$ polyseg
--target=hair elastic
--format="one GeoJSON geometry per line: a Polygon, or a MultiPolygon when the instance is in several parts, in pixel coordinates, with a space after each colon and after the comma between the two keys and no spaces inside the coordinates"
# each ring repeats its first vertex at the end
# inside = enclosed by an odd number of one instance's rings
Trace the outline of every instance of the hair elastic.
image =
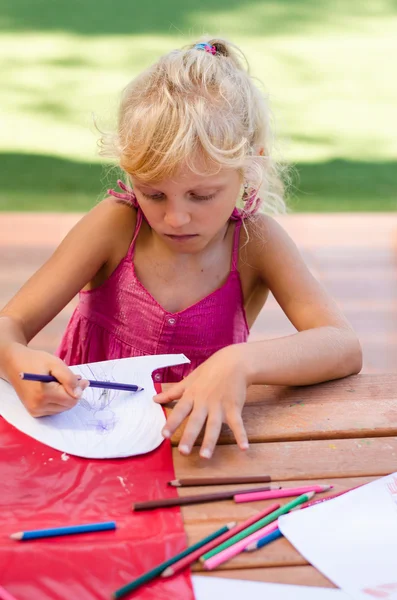
{"type": "Polygon", "coordinates": [[[199,43],[194,46],[194,49],[203,50],[213,55],[216,55],[217,52],[216,47],[207,43],[199,43]]]}

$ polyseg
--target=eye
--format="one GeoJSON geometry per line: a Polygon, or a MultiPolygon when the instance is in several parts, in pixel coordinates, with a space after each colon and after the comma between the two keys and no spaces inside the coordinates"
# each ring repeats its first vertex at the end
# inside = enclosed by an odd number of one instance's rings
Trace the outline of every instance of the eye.
{"type": "Polygon", "coordinates": [[[200,201],[207,201],[212,199],[215,197],[215,193],[208,195],[202,195],[192,194],[192,197],[197,200],[200,201]]]}
{"type": "Polygon", "coordinates": [[[160,200],[164,198],[164,194],[160,193],[151,195],[147,194],[142,191],[141,190],[141,194],[146,198],[152,200],[160,200]]]}

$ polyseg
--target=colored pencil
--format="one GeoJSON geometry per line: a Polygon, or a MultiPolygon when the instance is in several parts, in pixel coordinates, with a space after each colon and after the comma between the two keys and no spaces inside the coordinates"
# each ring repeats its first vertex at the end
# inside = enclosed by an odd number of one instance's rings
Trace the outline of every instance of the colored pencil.
{"type": "Polygon", "coordinates": [[[235,526],[218,538],[210,542],[201,548],[190,554],[165,570],[161,575],[163,577],[169,577],[181,571],[196,561],[205,553],[234,535],[245,529],[265,516],[272,510],[271,506],[251,517],[245,521],[235,526]]]}
{"type": "Polygon", "coordinates": [[[204,562],[216,554],[224,550],[265,526],[278,519],[279,516],[288,512],[298,506],[309,500],[314,496],[315,492],[309,492],[298,497],[286,504],[280,507],[278,505],[274,505],[273,512],[259,521],[222,544],[204,555],[200,560],[204,562]]]}
{"type": "MultiPolygon", "coordinates": [[[[98,388],[110,389],[124,391],[135,392],[142,391],[143,388],[134,384],[119,383],[111,381],[87,380],[89,384],[89,387],[98,388]]],[[[20,373],[20,378],[24,380],[40,382],[45,383],[56,382],[60,383],[57,378],[51,375],[46,375],[27,373],[20,373]]]]}
{"type": "Polygon", "coordinates": [[[356,486],[353,488],[351,488],[331,495],[308,502],[300,506],[299,509],[304,509],[309,507],[335,498],[340,496],[361,486],[356,486]]]}
{"type": "Polygon", "coordinates": [[[267,535],[262,537],[258,540],[249,544],[246,546],[245,551],[253,551],[261,548],[271,542],[279,538],[283,535],[279,529],[277,528],[272,532],[267,535]]]}
{"type": "Polygon", "coordinates": [[[10,538],[20,541],[65,535],[113,530],[116,529],[116,524],[113,520],[109,522],[96,523],[77,525],[55,528],[33,530],[15,533],[10,535],[10,538]]]}
{"type": "Polygon", "coordinates": [[[184,478],[173,480],[168,482],[168,485],[176,487],[198,486],[235,484],[256,483],[266,483],[271,481],[271,477],[267,475],[262,475],[258,476],[252,475],[254,476],[242,476],[220,477],[216,477],[218,476],[204,478],[200,477],[196,478],[184,478]]]}
{"type": "Polygon", "coordinates": [[[234,500],[236,503],[240,503],[281,498],[286,497],[298,496],[304,493],[313,491],[319,493],[328,491],[334,486],[330,485],[314,485],[310,486],[304,486],[296,488],[284,488],[276,490],[266,491],[259,491],[249,492],[244,490],[234,496],[234,500]]]}
{"type": "Polygon", "coordinates": [[[144,584],[160,576],[163,571],[186,556],[203,547],[212,540],[221,536],[234,526],[234,523],[229,523],[200,541],[174,556],[153,568],[136,579],[115,591],[112,596],[115,600],[135,590],[144,584]]]}
{"type": "Polygon", "coordinates": [[[16,600],[16,598],[6,590],[6,589],[1,586],[0,587],[0,600],[16,600]]]}
{"type": "Polygon", "coordinates": [[[228,547],[213,556],[204,562],[203,565],[206,570],[213,570],[221,564],[231,559],[231,558],[244,551],[249,544],[258,540],[259,539],[272,533],[278,529],[277,523],[270,523],[251,534],[247,537],[228,547]]]}
{"type": "MultiPolygon", "coordinates": [[[[151,510],[159,508],[164,508],[210,502],[229,499],[233,499],[237,492],[243,490],[238,490],[234,489],[220,492],[202,494],[173,498],[166,498],[142,502],[137,502],[132,505],[132,510],[136,511],[151,510]]],[[[259,491],[266,491],[278,488],[281,486],[267,486],[262,488],[254,488],[244,491],[248,492],[259,491]]]]}

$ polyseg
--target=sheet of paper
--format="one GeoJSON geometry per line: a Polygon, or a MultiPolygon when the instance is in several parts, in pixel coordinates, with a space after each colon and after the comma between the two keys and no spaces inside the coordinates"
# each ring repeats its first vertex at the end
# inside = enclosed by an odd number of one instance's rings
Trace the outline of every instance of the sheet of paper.
{"type": "Polygon", "coordinates": [[[136,357],[93,363],[71,367],[74,372],[81,374],[83,378],[136,384],[145,390],[136,393],[87,387],[76,407],[57,415],[35,418],[28,413],[12,387],[5,380],[0,380],[0,413],[5,420],[24,433],[49,446],[62,452],[88,458],[112,458],[132,456],[149,452],[159,446],[163,439],[161,432],[165,419],[162,406],[153,402],[152,398],[156,394],[151,375],[153,371],[159,368],[190,362],[183,354],[136,357]]]}
{"type": "Polygon", "coordinates": [[[279,527],[284,535],[312,565],[317,568],[336,585],[356,600],[368,600],[376,598],[388,600],[397,600],[397,472],[389,476],[379,479],[338,497],[300,511],[295,511],[279,518],[279,527]]]}
{"type": "Polygon", "coordinates": [[[234,579],[230,579],[205,576],[192,576],[192,581],[196,600],[218,600],[222,598],[229,600],[241,600],[244,598],[252,600],[349,600],[348,596],[338,589],[268,583],[234,579]]]}

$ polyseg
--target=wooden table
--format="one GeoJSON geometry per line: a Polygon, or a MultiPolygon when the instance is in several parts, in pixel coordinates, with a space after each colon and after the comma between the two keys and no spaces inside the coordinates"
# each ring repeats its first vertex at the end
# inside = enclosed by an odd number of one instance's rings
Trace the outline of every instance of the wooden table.
{"type": "MultiPolygon", "coordinates": [[[[325,285],[349,319],[360,339],[364,353],[364,374],[336,382],[304,388],[279,388],[260,386],[251,389],[243,415],[252,447],[244,454],[238,450],[229,431],[224,429],[214,457],[209,462],[199,458],[196,448],[188,459],[174,449],[176,476],[254,473],[271,474],[274,481],[289,485],[310,481],[334,483],[336,491],[353,487],[397,470],[397,296],[396,273],[397,213],[351,214],[301,214],[279,217],[279,221],[296,242],[312,272],[325,285]]],[[[81,218],[81,214],[3,213],[0,217],[0,305],[4,304],[33,272],[46,260],[73,225],[81,218]]],[[[307,563],[284,538],[257,552],[242,554],[224,565],[215,575],[275,582],[328,586],[333,585],[307,563]]],[[[182,508],[189,540],[193,542],[230,520],[244,520],[266,503],[234,505],[232,501],[182,508]]],[[[251,340],[288,335],[295,330],[271,296],[251,330],[251,340]]],[[[75,305],[75,299],[32,341],[32,347],[54,351],[75,305]]],[[[191,488],[186,488],[181,494],[191,493],[191,488]]]]}
{"type": "MultiPolygon", "coordinates": [[[[210,461],[199,458],[197,445],[189,457],[183,457],[174,446],[174,463],[177,477],[247,474],[270,474],[275,483],[285,486],[303,485],[317,482],[334,484],[333,493],[366,483],[397,470],[397,374],[360,375],[333,382],[301,388],[254,386],[250,389],[243,415],[251,447],[245,454],[236,447],[231,430],[224,426],[215,454],[210,461]]],[[[333,587],[332,583],[307,563],[286,539],[282,538],[269,546],[252,553],[243,553],[223,565],[211,575],[271,582],[333,587]]],[[[193,543],[229,521],[242,521],[266,506],[267,502],[236,504],[231,500],[182,508],[189,543],[193,543]]],[[[185,496],[198,488],[179,488],[179,493],[185,496]]],[[[175,446],[179,442],[181,431],[177,431],[173,440],[175,446]]],[[[212,486],[199,489],[217,491],[225,488],[212,486]]],[[[240,487],[256,487],[252,484],[240,487]]],[[[197,564],[193,570],[201,570],[197,564]]]]}

